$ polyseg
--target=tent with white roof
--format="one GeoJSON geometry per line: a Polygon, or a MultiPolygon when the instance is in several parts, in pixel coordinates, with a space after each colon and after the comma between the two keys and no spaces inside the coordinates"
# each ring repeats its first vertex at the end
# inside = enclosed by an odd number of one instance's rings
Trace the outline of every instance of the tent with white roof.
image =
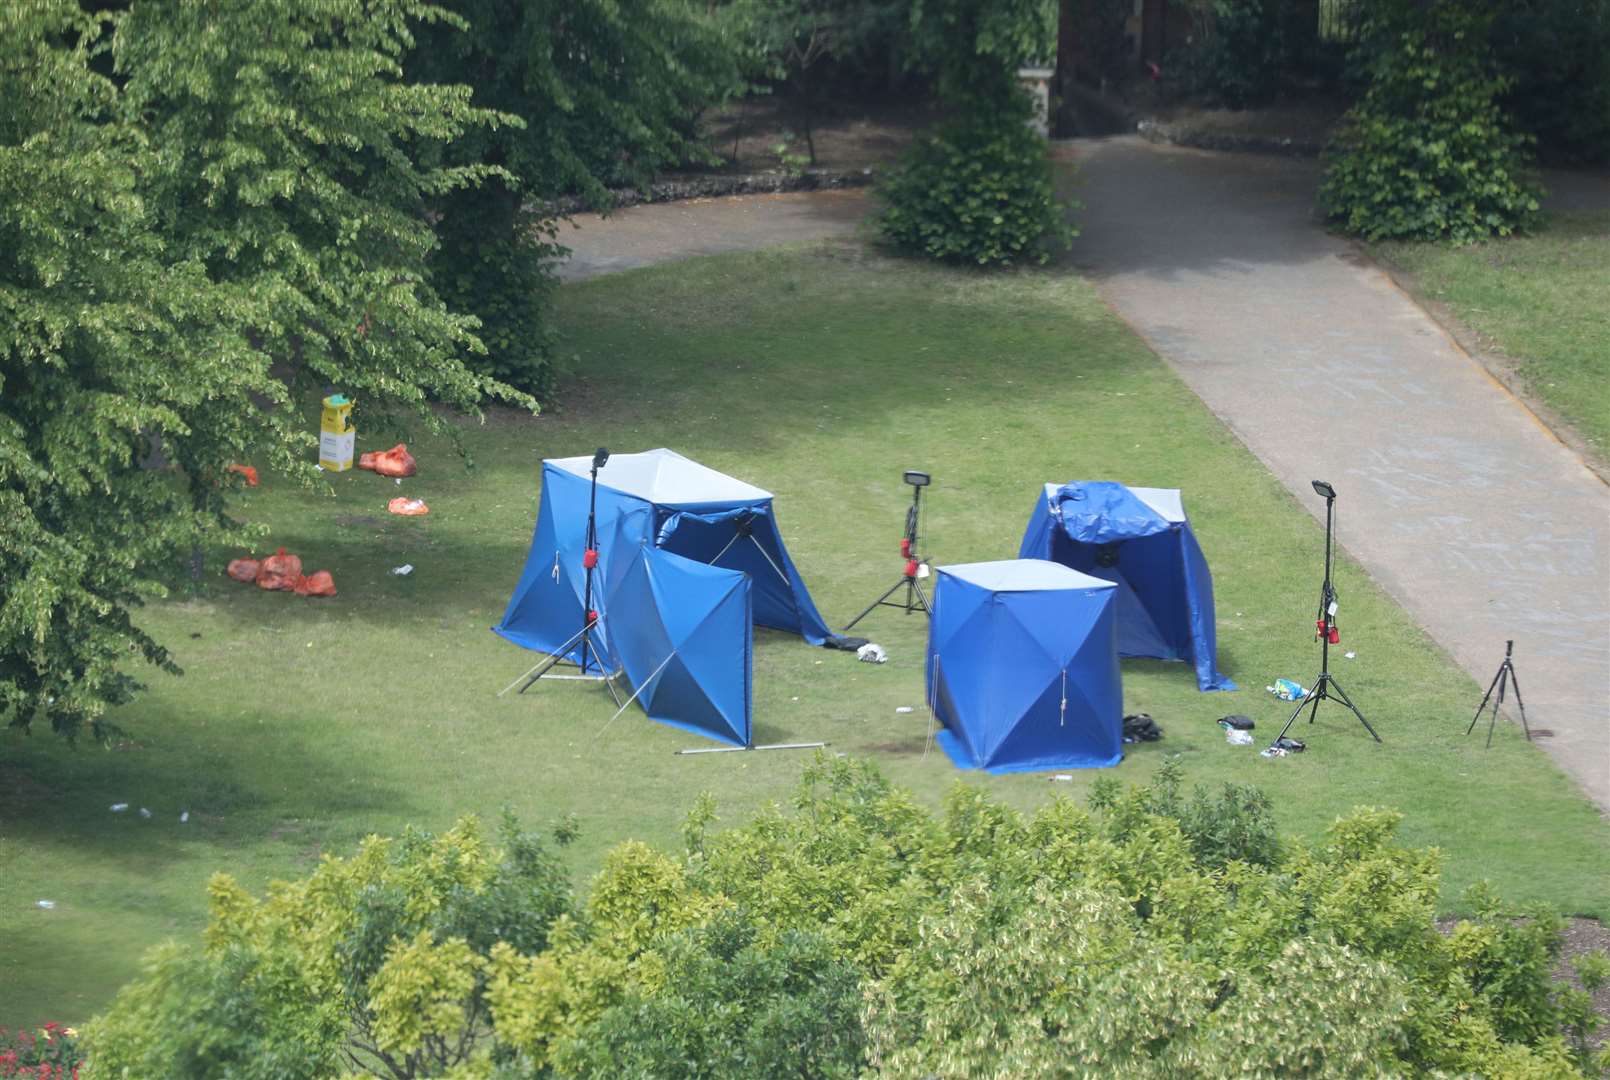
{"type": "Polygon", "coordinates": [[[1179,490],[1135,487],[1109,482],[1046,483],[1032,513],[1020,547],[1019,557],[1046,559],[1117,584],[1118,655],[1184,661],[1193,665],[1200,691],[1235,690],[1235,684],[1217,669],[1215,616],[1211,572],[1185,512],[1179,490]]]}
{"type": "MultiPolygon", "coordinates": [[[[783,545],[770,493],[664,448],[611,456],[599,472],[596,508],[598,552],[594,583],[595,647],[604,655],[587,655],[587,674],[624,672],[651,718],[738,745],[751,745],[750,675],[753,625],[798,633],[814,646],[831,636],[783,545]]],[[[583,602],[591,456],[544,460],[538,520],[524,568],[495,633],[528,649],[552,653],[570,641],[585,621],[583,602]]],[[[583,650],[578,643],[565,658],[580,664],[583,650]]]]}

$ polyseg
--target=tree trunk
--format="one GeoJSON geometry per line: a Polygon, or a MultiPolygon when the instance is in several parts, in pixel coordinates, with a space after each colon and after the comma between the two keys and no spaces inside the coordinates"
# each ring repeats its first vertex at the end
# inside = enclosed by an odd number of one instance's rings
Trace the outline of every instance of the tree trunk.
{"type": "Polygon", "coordinates": [[[1076,53],[1078,45],[1078,20],[1082,11],[1082,0],[1058,0],[1057,48],[1050,121],[1053,135],[1060,138],[1070,137],[1077,134],[1076,118],[1071,104],[1073,87],[1077,71],[1076,53]]]}

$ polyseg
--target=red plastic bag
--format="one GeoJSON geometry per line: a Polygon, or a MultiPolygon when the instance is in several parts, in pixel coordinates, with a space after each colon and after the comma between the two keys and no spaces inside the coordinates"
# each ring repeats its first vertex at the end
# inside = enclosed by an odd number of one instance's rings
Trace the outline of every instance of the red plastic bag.
{"type": "Polygon", "coordinates": [[[232,579],[245,583],[253,583],[259,574],[260,566],[259,561],[251,559],[235,559],[228,564],[227,573],[232,579]]]}
{"type": "Polygon", "coordinates": [[[245,480],[247,487],[258,487],[259,481],[257,471],[254,467],[237,463],[227,466],[227,471],[241,475],[245,480]]]}
{"type": "Polygon", "coordinates": [[[336,588],[331,575],[328,571],[322,570],[304,577],[299,577],[294,587],[294,591],[299,595],[305,596],[334,597],[337,593],[336,588]]]}
{"type": "Polygon", "coordinates": [[[302,566],[300,558],[286,553],[282,546],[274,555],[262,560],[255,583],[261,588],[268,590],[293,590],[302,574],[302,566]]]}
{"type": "Polygon", "coordinates": [[[398,444],[389,450],[381,452],[369,452],[361,455],[357,466],[361,469],[367,469],[388,477],[405,477],[415,475],[417,468],[415,460],[408,452],[405,444],[398,444]]]}
{"type": "Polygon", "coordinates": [[[429,509],[423,500],[397,497],[388,501],[387,508],[390,513],[405,516],[422,516],[429,513],[429,509]]]}

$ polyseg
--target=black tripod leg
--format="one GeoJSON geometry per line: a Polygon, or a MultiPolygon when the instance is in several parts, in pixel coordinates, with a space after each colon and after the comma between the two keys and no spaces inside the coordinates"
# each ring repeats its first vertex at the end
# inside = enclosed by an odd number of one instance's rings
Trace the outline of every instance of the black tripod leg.
{"type": "Polygon", "coordinates": [[[848,631],[869,614],[878,606],[882,605],[892,594],[906,584],[907,580],[904,576],[887,590],[877,599],[870,604],[858,615],[843,627],[843,631],[848,631]]]}
{"type": "Polygon", "coordinates": [[[1352,711],[1377,743],[1383,742],[1380,737],[1362,714],[1352,702],[1340,685],[1331,677],[1327,675],[1325,680],[1335,689],[1336,695],[1342,703],[1352,711]]]}
{"type": "Polygon", "coordinates": [[[1490,749],[1501,707],[1504,701],[1508,680],[1509,671],[1507,663],[1500,667],[1497,696],[1493,706],[1485,748],[1490,749]]]}
{"type": "Polygon", "coordinates": [[[1467,736],[1473,731],[1475,725],[1478,721],[1503,676],[1505,668],[1502,664],[1499,670],[1495,675],[1480,703],[1466,732],[1467,736]]]}
{"type": "Polygon", "coordinates": [[[1518,674],[1512,664],[1508,664],[1509,675],[1515,691],[1517,705],[1527,740],[1531,741],[1531,736],[1525,713],[1518,681],[1518,674]]]}
{"type": "Polygon", "coordinates": [[[1270,745],[1275,746],[1281,739],[1285,738],[1289,729],[1303,710],[1303,709],[1311,706],[1316,714],[1319,698],[1318,690],[1299,700],[1295,709],[1275,739],[1270,745]]]}
{"type": "Polygon", "coordinates": [[[522,694],[532,685],[555,666],[562,661],[571,649],[581,642],[591,628],[590,624],[588,626],[568,640],[549,656],[548,660],[541,665],[526,681],[517,693],[522,694]]]}
{"type": "Polygon", "coordinates": [[[917,578],[912,578],[912,585],[915,590],[919,603],[918,605],[925,614],[931,615],[931,608],[925,593],[917,578]]]}

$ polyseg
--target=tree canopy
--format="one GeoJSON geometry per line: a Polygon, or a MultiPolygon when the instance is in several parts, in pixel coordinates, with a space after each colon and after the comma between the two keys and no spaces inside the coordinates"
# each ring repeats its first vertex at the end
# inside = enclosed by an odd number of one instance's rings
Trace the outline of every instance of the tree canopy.
{"type": "Polygon", "coordinates": [[[400,66],[418,25],[443,21],[445,12],[416,0],[245,0],[223,5],[154,0],[108,16],[85,16],[73,0],[34,0],[0,9],[0,89],[9,103],[0,131],[0,508],[0,707],[24,729],[43,717],[59,733],[102,732],[104,710],[134,692],[131,656],[176,671],[169,651],[138,628],[132,609],[167,589],[183,556],[203,543],[249,536],[227,513],[233,462],[254,462],[313,483],[312,444],[300,408],[309,391],[336,384],[373,417],[404,416],[440,428],[433,401],[472,413],[489,397],[535,405],[508,387],[465,367],[463,355],[480,349],[472,318],[449,311],[430,282],[428,201],[493,175],[485,164],[441,164],[428,149],[465,132],[519,121],[470,105],[467,87],[406,82],[400,66]]]}
{"type": "MultiPolygon", "coordinates": [[[[584,899],[574,901],[548,845],[509,826],[496,844],[471,820],[442,835],[367,841],[354,858],[328,859],[306,881],[278,886],[257,900],[227,878],[215,879],[204,947],[165,946],[86,1034],[92,1077],[124,1074],[174,1077],[458,1077],[903,1077],[1379,1077],[1427,1074],[1565,1078],[1583,1075],[1592,1016],[1587,994],[1550,982],[1560,920],[1542,908],[1519,920],[1489,896],[1476,896],[1477,917],[1437,930],[1438,853],[1399,845],[1395,812],[1357,809],[1313,845],[1277,839],[1266,799],[1237,784],[1186,792],[1171,765],[1145,787],[1098,784],[1088,808],[1060,798],[1027,818],[960,784],[936,816],[865,764],[822,756],[806,770],[791,814],[774,807],[739,827],[717,831],[708,797],[690,815],[680,853],[629,842],[612,851],[584,899]]],[[[1588,986],[1604,982],[1605,962],[1583,965],[1588,986]]]]}

